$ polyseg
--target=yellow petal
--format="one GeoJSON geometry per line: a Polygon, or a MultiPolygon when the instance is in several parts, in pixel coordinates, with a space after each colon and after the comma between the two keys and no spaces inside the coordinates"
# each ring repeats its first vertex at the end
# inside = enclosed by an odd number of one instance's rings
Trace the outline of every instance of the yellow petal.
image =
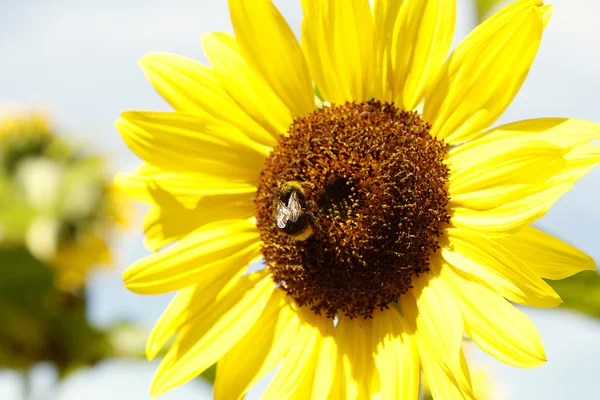
{"type": "Polygon", "coordinates": [[[500,126],[489,131],[474,140],[468,142],[456,147],[449,151],[449,159],[453,158],[457,159],[461,153],[467,152],[476,149],[486,149],[501,148],[506,145],[520,141],[543,140],[564,148],[570,148],[588,143],[594,140],[600,140],[600,124],[582,120],[563,118],[542,118],[515,122],[500,126]]]}
{"type": "Polygon", "coordinates": [[[600,136],[600,127],[594,124],[575,120],[565,120],[561,122],[549,120],[540,120],[536,124],[525,121],[513,124],[515,128],[500,128],[453,149],[449,153],[447,163],[451,170],[450,189],[452,207],[462,207],[474,210],[486,210],[530,196],[563,183],[572,183],[581,178],[600,162],[600,151],[598,146],[581,144],[600,136]],[[568,127],[573,129],[571,139],[564,139],[569,137],[568,127]],[[503,164],[510,170],[504,171],[503,164]],[[512,167],[519,168],[511,172],[512,167]],[[503,180],[492,179],[493,176],[503,180]],[[521,172],[519,165],[524,167],[521,172]],[[509,166],[514,160],[515,164],[509,166]]]}
{"type": "Polygon", "coordinates": [[[495,241],[519,258],[541,277],[547,279],[558,280],[563,279],[585,270],[595,270],[596,267],[594,259],[572,246],[562,241],[535,228],[527,226],[515,234],[506,237],[494,239],[495,241]]]}
{"type": "MultiPolygon", "coordinates": [[[[152,360],[164,346],[170,338],[174,336],[180,327],[185,321],[188,315],[187,311],[187,307],[194,304],[192,300],[197,293],[196,286],[191,286],[177,292],[153,328],[147,341],[145,350],[148,360],[152,360]]],[[[212,298],[207,296],[206,296],[203,298],[212,298]]]]}
{"type": "Polygon", "coordinates": [[[227,93],[231,96],[239,107],[271,133],[270,146],[276,146],[279,135],[284,134],[293,120],[291,112],[272,90],[269,85],[250,68],[240,53],[235,38],[228,34],[222,33],[213,33],[202,36],[202,44],[207,57],[212,65],[214,73],[227,93]]]}
{"type": "Polygon", "coordinates": [[[172,201],[176,201],[185,207],[191,209],[196,208],[201,199],[205,196],[228,195],[253,196],[256,192],[256,184],[255,179],[236,181],[235,177],[215,176],[200,173],[184,171],[165,171],[164,169],[143,163],[131,174],[118,173],[115,177],[114,183],[117,188],[129,196],[144,203],[155,204],[167,207],[171,205],[172,201]],[[167,193],[168,198],[162,195],[167,193]]]}
{"type": "Polygon", "coordinates": [[[566,163],[563,158],[564,150],[549,142],[536,140],[525,142],[519,142],[510,147],[493,151],[478,151],[478,146],[471,151],[462,153],[458,156],[448,158],[449,163],[457,166],[457,171],[452,171],[449,186],[450,196],[507,184],[541,183],[563,169],[566,163]]]}
{"type": "Polygon", "coordinates": [[[122,115],[123,120],[117,121],[116,125],[124,140],[131,150],[141,158],[157,166],[170,170],[198,171],[215,175],[255,181],[269,151],[266,147],[260,145],[250,140],[240,131],[228,125],[207,124],[197,116],[191,114],[160,112],[127,112],[122,115]]]}
{"type": "Polygon", "coordinates": [[[551,4],[550,4],[540,7],[540,9],[542,13],[543,27],[546,28],[546,27],[549,22],[552,15],[553,9],[553,5],[551,4]]]}
{"type": "Polygon", "coordinates": [[[520,88],[535,57],[541,38],[543,28],[541,12],[537,7],[531,7],[501,24],[495,19],[483,23],[460,44],[446,63],[443,70],[425,102],[423,115],[425,120],[432,124],[431,133],[451,144],[473,138],[494,122],[508,106],[520,88]]]}
{"type": "Polygon", "coordinates": [[[341,358],[341,364],[343,373],[338,374],[341,381],[335,382],[334,390],[345,393],[344,398],[368,398],[369,388],[371,381],[371,375],[375,368],[372,352],[371,331],[371,321],[357,318],[351,320],[345,316],[339,316],[339,321],[335,330],[335,337],[339,348],[338,357],[341,358]],[[340,390],[337,386],[341,384],[344,387],[340,390]]]}
{"type": "Polygon", "coordinates": [[[311,77],[301,49],[292,31],[282,16],[270,0],[257,0],[250,2],[242,0],[229,0],[231,19],[240,51],[249,66],[270,85],[273,90],[286,105],[294,117],[308,115],[314,108],[314,97],[311,77]]]}
{"type": "Polygon", "coordinates": [[[155,252],[168,245],[180,239],[197,228],[198,226],[195,221],[196,214],[194,210],[190,210],[183,207],[173,207],[167,208],[160,206],[151,206],[144,216],[142,223],[142,227],[144,234],[144,246],[150,251],[155,252]]]}
{"type": "Polygon", "coordinates": [[[528,184],[510,184],[504,185],[461,193],[454,193],[450,199],[450,208],[464,208],[481,211],[493,209],[518,200],[533,192],[544,190],[553,185],[544,183],[536,185],[528,184]],[[532,190],[535,188],[540,190],[532,190]]]}
{"type": "Polygon", "coordinates": [[[149,360],[153,359],[160,351],[177,333],[186,323],[202,315],[208,308],[208,306],[216,301],[222,296],[228,293],[225,289],[228,285],[236,284],[239,277],[244,273],[246,268],[244,266],[230,272],[215,279],[202,281],[197,284],[178,291],[153,328],[149,336],[146,347],[146,355],[149,360]]]}
{"type": "Polygon", "coordinates": [[[332,392],[333,384],[333,377],[338,374],[342,374],[341,364],[338,364],[338,353],[337,346],[333,334],[333,324],[321,322],[318,329],[320,330],[319,341],[320,339],[319,351],[315,360],[313,385],[311,390],[312,394],[312,399],[315,400],[321,399],[326,400],[331,398],[337,394],[332,392]]]}
{"type": "Polygon", "coordinates": [[[273,138],[262,126],[247,115],[224,89],[210,67],[181,56],[167,53],[152,53],[143,57],[140,63],[147,76],[158,92],[172,105],[175,110],[195,114],[200,118],[207,121],[223,121],[234,126],[248,134],[248,136],[266,145],[273,145],[273,138]]]}
{"type": "Polygon", "coordinates": [[[391,102],[392,98],[391,88],[389,83],[393,81],[391,73],[391,51],[393,36],[395,22],[402,3],[402,0],[375,0],[373,8],[374,22],[374,57],[375,61],[373,66],[374,70],[372,78],[372,93],[374,98],[379,100],[391,102]]]}
{"type": "MultiPolygon", "coordinates": [[[[434,399],[461,399],[476,400],[472,391],[466,391],[460,387],[455,376],[450,372],[446,366],[438,362],[431,353],[431,349],[427,348],[427,344],[417,338],[416,342],[418,346],[421,365],[425,379],[434,399]]],[[[462,350],[460,352],[460,362],[461,374],[470,377],[468,366],[462,350]]]]}
{"type": "Polygon", "coordinates": [[[379,372],[381,395],[382,400],[404,399],[411,400],[417,400],[419,392],[419,357],[413,338],[409,333],[409,328],[404,318],[393,308],[375,313],[372,324],[373,328],[372,340],[374,351],[374,358],[376,367],[379,372]]]}
{"type": "Polygon", "coordinates": [[[574,186],[570,183],[563,183],[535,193],[531,195],[497,207],[482,211],[456,206],[452,209],[451,218],[452,223],[455,227],[476,230],[484,233],[490,236],[504,236],[508,234],[514,233],[545,215],[553,204],[566,192],[574,186]]]}
{"type": "Polygon", "coordinates": [[[474,210],[489,210],[521,199],[552,187],[557,184],[547,180],[563,170],[568,162],[563,158],[567,150],[548,142],[536,139],[524,140],[517,140],[509,139],[498,143],[494,142],[475,147],[457,154],[450,154],[447,160],[447,164],[451,169],[451,176],[449,186],[449,193],[451,197],[451,207],[462,207],[474,210]]]}
{"type": "MultiPolygon", "coordinates": [[[[340,341],[338,337],[339,333],[337,329],[334,329],[335,353],[335,365],[331,367],[336,371],[331,376],[331,387],[329,393],[329,399],[338,399],[349,398],[346,396],[347,388],[347,375],[345,372],[346,363],[343,348],[342,350],[340,341]]],[[[315,375],[315,381],[319,381],[315,375]]],[[[352,392],[356,394],[356,391],[352,392]]]]}
{"type": "Polygon", "coordinates": [[[214,384],[214,395],[217,400],[241,399],[249,389],[257,383],[282,360],[285,355],[295,342],[299,326],[299,318],[282,290],[275,290],[264,311],[248,333],[220,359],[217,365],[217,372],[214,384]]]}
{"type": "Polygon", "coordinates": [[[549,179],[548,183],[554,185],[567,182],[568,183],[573,183],[582,178],[600,163],[600,146],[590,144],[578,146],[569,151],[564,157],[566,161],[566,165],[562,171],[549,179]]]}
{"type": "Polygon", "coordinates": [[[452,266],[478,278],[492,286],[496,291],[509,300],[521,304],[542,307],[553,307],[561,304],[561,299],[549,285],[544,281],[530,268],[506,249],[490,239],[478,233],[463,229],[450,228],[445,231],[448,236],[449,244],[442,247],[440,251],[441,256],[452,266]]]}
{"type": "Polygon", "coordinates": [[[373,23],[371,11],[367,0],[333,0],[326,2],[311,0],[306,0],[302,2],[305,18],[303,22],[303,48],[316,84],[325,99],[338,104],[353,100],[358,102],[365,101],[371,98],[371,94],[373,63],[373,23]]]}
{"type": "MultiPolygon", "coordinates": [[[[600,163],[600,147],[595,145],[580,145],[569,150],[565,149],[567,153],[562,155],[562,160],[547,161],[552,165],[532,175],[533,168],[522,173],[516,172],[508,174],[507,184],[470,191],[465,191],[453,189],[453,178],[450,179],[450,192],[451,196],[450,208],[462,207],[474,210],[487,210],[511,203],[564,183],[571,184],[582,178],[600,163]],[[530,183],[515,183],[518,182],[525,182],[527,177],[532,178],[530,183]],[[534,183],[536,179],[540,181],[534,183]]],[[[468,170],[477,175],[475,171],[479,171],[478,166],[470,165],[468,170]]],[[[479,157],[477,154],[472,154],[473,158],[479,157]]],[[[504,144],[497,143],[500,148],[504,144]]]]}
{"type": "Polygon", "coordinates": [[[443,266],[441,275],[446,281],[451,289],[464,317],[466,334],[482,349],[500,361],[516,367],[526,368],[540,366],[546,362],[544,349],[538,332],[531,320],[488,286],[479,283],[469,278],[468,274],[457,272],[447,266],[443,266]]]}
{"type": "Polygon", "coordinates": [[[333,67],[334,60],[330,51],[330,38],[325,32],[325,20],[323,12],[324,3],[317,0],[301,0],[304,17],[302,23],[301,46],[306,60],[317,89],[321,96],[329,101],[332,99],[340,99],[344,98],[347,88],[342,87],[335,70],[333,67]]]}
{"type": "Polygon", "coordinates": [[[182,329],[171,347],[158,367],[151,389],[152,396],[157,396],[197,376],[213,364],[232,348],[248,331],[260,315],[273,292],[276,288],[270,276],[265,270],[251,275],[240,278],[235,285],[229,285],[228,293],[218,300],[207,306],[201,317],[188,322],[182,329]]]}
{"type": "Polygon", "coordinates": [[[473,398],[470,377],[468,370],[463,364],[461,347],[463,332],[463,318],[455,301],[442,279],[425,274],[413,280],[414,288],[401,297],[402,310],[414,334],[424,373],[435,398],[443,399],[448,398],[473,398]],[[460,393],[461,397],[452,397],[438,396],[442,392],[460,393]]]}
{"type": "Polygon", "coordinates": [[[178,55],[166,53],[154,53],[144,56],[140,61],[141,67],[158,92],[178,111],[191,112],[202,114],[227,116],[227,111],[232,111],[234,105],[230,98],[222,89],[208,66],[178,55]]]}
{"type": "Polygon", "coordinates": [[[146,294],[158,294],[180,289],[202,281],[214,279],[232,270],[237,270],[242,266],[247,265],[260,254],[260,239],[254,223],[246,220],[229,221],[225,220],[203,226],[190,234],[173,246],[165,250],[146,257],[136,262],[125,271],[123,278],[128,289],[137,293],[146,294]]]}
{"type": "Polygon", "coordinates": [[[391,55],[393,74],[392,91],[394,103],[401,109],[413,110],[421,103],[425,94],[437,76],[447,56],[451,44],[454,31],[456,7],[455,0],[433,0],[429,1],[407,1],[403,2],[396,20],[394,28],[391,49],[391,55]]]}
{"type": "MultiPolygon", "coordinates": [[[[262,398],[266,400],[272,399],[275,400],[293,398],[302,399],[311,398],[315,371],[317,368],[317,362],[321,355],[322,337],[321,329],[325,329],[325,324],[329,323],[333,326],[332,320],[315,316],[309,316],[311,321],[304,321],[297,336],[297,340],[285,356],[283,361],[273,379],[269,385],[262,398]]],[[[307,314],[312,312],[308,310],[307,314]]]]}
{"type": "Polygon", "coordinates": [[[253,193],[224,195],[216,195],[200,198],[193,209],[186,208],[169,193],[156,185],[156,189],[150,189],[155,203],[146,214],[143,221],[144,243],[151,251],[157,251],[166,245],[179,239],[198,228],[208,223],[219,221],[225,216],[229,219],[244,219],[251,218],[254,212],[253,193]]]}

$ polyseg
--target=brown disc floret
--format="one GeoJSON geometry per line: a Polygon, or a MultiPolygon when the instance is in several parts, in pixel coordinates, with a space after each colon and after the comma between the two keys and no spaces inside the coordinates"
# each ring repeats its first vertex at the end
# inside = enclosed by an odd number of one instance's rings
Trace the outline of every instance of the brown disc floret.
{"type": "MultiPolygon", "coordinates": [[[[444,162],[447,144],[429,135],[430,125],[422,120],[417,112],[400,111],[392,104],[372,100],[364,103],[349,103],[320,108],[306,117],[296,119],[268,158],[262,171],[255,204],[257,221],[263,244],[264,259],[278,285],[301,306],[308,306],[317,313],[333,317],[339,312],[351,317],[370,317],[376,308],[385,308],[410,288],[412,277],[427,271],[431,254],[436,251],[443,224],[449,222],[447,189],[448,169],[444,162]],[[276,225],[280,188],[292,181],[303,198],[302,215],[310,215],[311,231],[299,240],[276,225]]],[[[287,224],[294,223],[286,217],[287,224]]]]}

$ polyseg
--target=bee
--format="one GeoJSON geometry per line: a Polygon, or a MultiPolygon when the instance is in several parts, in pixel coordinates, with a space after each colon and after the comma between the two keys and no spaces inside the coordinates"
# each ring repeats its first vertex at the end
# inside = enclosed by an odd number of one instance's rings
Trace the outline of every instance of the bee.
{"type": "Polygon", "coordinates": [[[303,241],[309,238],[314,233],[315,217],[312,211],[313,207],[312,203],[306,200],[305,188],[307,184],[296,181],[288,181],[281,185],[277,190],[275,194],[275,209],[274,218],[277,227],[296,241],[303,241]]]}

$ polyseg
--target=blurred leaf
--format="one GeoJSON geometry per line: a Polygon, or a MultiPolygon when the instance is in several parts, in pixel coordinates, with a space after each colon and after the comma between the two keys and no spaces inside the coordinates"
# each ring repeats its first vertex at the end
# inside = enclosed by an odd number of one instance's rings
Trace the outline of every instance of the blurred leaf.
{"type": "Polygon", "coordinates": [[[478,21],[481,22],[487,17],[489,16],[491,11],[497,6],[504,3],[507,3],[507,0],[475,0],[478,16],[478,21]]]}
{"type": "Polygon", "coordinates": [[[22,243],[26,234],[30,224],[36,214],[35,210],[34,210],[25,203],[16,203],[13,207],[5,208],[0,205],[0,241],[7,243],[22,243]]]}
{"type": "Polygon", "coordinates": [[[147,339],[150,333],[148,330],[126,321],[121,321],[112,325],[107,331],[109,340],[111,344],[113,357],[123,358],[146,359],[145,348],[147,339]]]}
{"type": "Polygon", "coordinates": [[[212,385],[214,383],[216,376],[216,368],[217,364],[213,364],[213,365],[203,372],[200,376],[200,378],[206,381],[212,385]]]}
{"type": "Polygon", "coordinates": [[[15,187],[14,183],[0,174],[0,243],[22,243],[29,225],[36,214],[36,211],[26,203],[20,193],[15,187]]]}
{"type": "Polygon", "coordinates": [[[94,364],[112,354],[112,348],[102,331],[92,326],[86,317],[86,298],[84,292],[74,293],[59,291],[54,284],[55,276],[51,267],[35,259],[28,251],[21,247],[11,248],[0,248],[0,367],[7,367],[13,369],[27,369],[39,362],[50,362],[56,367],[61,378],[81,367],[94,364]]]}
{"type": "Polygon", "coordinates": [[[564,303],[561,307],[571,309],[600,319],[600,275],[595,271],[584,271],[566,279],[555,281],[547,281],[563,299],[564,303]]]}

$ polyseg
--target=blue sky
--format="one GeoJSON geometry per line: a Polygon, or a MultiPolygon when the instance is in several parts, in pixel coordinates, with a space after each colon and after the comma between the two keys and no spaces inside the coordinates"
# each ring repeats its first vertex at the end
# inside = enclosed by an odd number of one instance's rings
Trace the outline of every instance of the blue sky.
{"type": "MultiPolygon", "coordinates": [[[[47,106],[60,127],[72,137],[114,157],[113,170],[132,170],[138,162],[121,141],[112,124],[122,111],[129,109],[168,110],[167,106],[154,91],[139,69],[138,61],[143,54],[154,51],[168,51],[205,61],[200,45],[201,34],[213,31],[231,31],[226,1],[188,0],[101,0],[75,1],[65,0],[16,2],[3,0],[0,4],[0,103],[47,106]]],[[[594,0],[556,0],[553,16],[530,74],[520,93],[499,123],[532,117],[563,116],[600,121],[598,98],[600,94],[600,4],[594,0]]],[[[526,310],[537,325],[546,345],[548,365],[535,370],[520,370],[505,366],[478,351],[471,352],[473,360],[486,364],[507,398],[513,399],[585,397],[600,390],[595,370],[600,354],[600,323],[582,316],[546,310],[526,310]]],[[[148,253],[141,244],[141,237],[135,230],[115,242],[119,263],[117,271],[95,274],[91,282],[91,316],[101,326],[126,317],[150,328],[167,304],[169,296],[147,297],[130,294],[122,286],[119,275],[126,265],[148,253]]],[[[564,196],[538,225],[600,259],[596,228],[600,223],[599,199],[600,169],[596,169],[564,196]]],[[[57,400],[85,399],[149,399],[147,391],[156,363],[118,361],[73,376],[58,392],[57,400]]],[[[455,42],[466,35],[476,21],[469,0],[459,0],[458,19],[455,42]]],[[[295,31],[299,31],[301,16],[299,1],[275,1],[295,31]]],[[[18,400],[18,384],[10,373],[0,373],[0,399],[18,400]]],[[[202,398],[208,391],[199,384],[189,384],[166,395],[164,399],[202,398]]],[[[42,366],[36,373],[37,390],[43,392],[52,373],[42,366]]]]}

